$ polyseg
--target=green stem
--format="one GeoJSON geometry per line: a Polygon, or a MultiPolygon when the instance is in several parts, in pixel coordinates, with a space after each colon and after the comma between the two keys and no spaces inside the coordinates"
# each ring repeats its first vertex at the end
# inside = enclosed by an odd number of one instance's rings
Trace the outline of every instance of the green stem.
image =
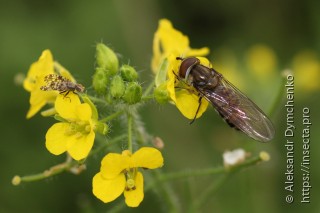
{"type": "Polygon", "coordinates": [[[223,184],[227,181],[231,174],[232,173],[228,173],[219,178],[219,179],[208,186],[205,191],[201,193],[199,197],[195,200],[192,207],[189,212],[199,212],[199,209],[205,204],[209,197],[212,197],[213,194],[218,191],[223,184]]]}
{"type": "Polygon", "coordinates": [[[153,95],[142,96],[141,101],[148,101],[154,99],[154,95],[152,94],[153,95]]]}
{"type": "Polygon", "coordinates": [[[125,134],[121,135],[120,135],[114,138],[106,143],[104,143],[100,146],[90,152],[89,157],[98,153],[102,150],[108,147],[113,145],[114,144],[118,143],[118,142],[123,140],[127,138],[127,135],[125,134]]]}
{"type": "Polygon", "coordinates": [[[227,169],[223,166],[212,168],[188,171],[181,171],[172,173],[168,173],[164,175],[160,176],[157,182],[153,182],[146,186],[146,190],[150,190],[149,189],[154,187],[155,184],[158,184],[158,181],[162,181],[161,182],[179,179],[191,177],[202,176],[212,175],[219,174],[223,174],[232,173],[240,170],[240,169],[248,167],[256,164],[262,161],[263,161],[260,157],[259,155],[258,157],[252,158],[243,162],[243,163],[237,165],[228,169],[227,169]]]}
{"type": "Polygon", "coordinates": [[[103,99],[88,95],[87,95],[90,99],[91,100],[94,102],[104,104],[108,103],[103,99]]]}
{"type": "Polygon", "coordinates": [[[145,96],[149,96],[151,92],[154,87],[155,83],[155,81],[152,81],[148,86],[144,93],[143,94],[143,98],[145,96]]]}
{"type": "Polygon", "coordinates": [[[32,175],[22,176],[24,177],[16,176],[15,175],[14,179],[19,178],[19,183],[17,184],[14,183],[14,185],[19,185],[21,181],[22,182],[30,182],[35,181],[42,180],[47,178],[61,173],[65,171],[69,171],[72,167],[77,165],[79,163],[76,161],[66,161],[66,162],[56,165],[45,171],[44,172],[32,175]]]}
{"type": "Polygon", "coordinates": [[[121,111],[118,111],[98,121],[104,123],[114,119],[121,115],[126,111],[123,110],[119,110],[121,111]]]}
{"type": "Polygon", "coordinates": [[[132,114],[129,112],[127,112],[128,126],[128,149],[132,154],[133,150],[132,145],[133,141],[132,143],[133,140],[132,135],[133,121],[132,114]]]}
{"type": "MultiPolygon", "coordinates": [[[[72,160],[68,158],[66,162],[56,165],[45,171],[37,174],[24,176],[23,177],[17,176],[14,177],[13,182],[14,185],[18,185],[22,182],[29,182],[41,180],[45,179],[52,176],[57,175],[63,172],[68,171],[73,167],[77,165],[81,165],[78,161],[72,160]]],[[[114,144],[126,138],[128,136],[125,134],[114,138],[107,143],[91,151],[88,157],[91,157],[105,148],[114,144]]]]}
{"type": "MultiPolygon", "coordinates": [[[[161,193],[161,198],[163,198],[168,205],[169,211],[167,212],[179,212],[178,209],[177,205],[178,203],[176,197],[173,192],[171,187],[167,184],[165,182],[161,181],[163,175],[160,170],[156,170],[151,173],[151,174],[153,178],[158,184],[156,189],[159,190],[160,195],[161,193]]],[[[146,191],[152,188],[147,186],[146,191]]]]}
{"type": "Polygon", "coordinates": [[[273,116],[276,111],[279,107],[279,103],[281,103],[281,101],[282,101],[285,90],[283,87],[283,85],[284,85],[286,81],[286,77],[284,76],[282,76],[281,82],[278,90],[277,95],[274,100],[269,110],[269,115],[272,116],[273,116]]]}

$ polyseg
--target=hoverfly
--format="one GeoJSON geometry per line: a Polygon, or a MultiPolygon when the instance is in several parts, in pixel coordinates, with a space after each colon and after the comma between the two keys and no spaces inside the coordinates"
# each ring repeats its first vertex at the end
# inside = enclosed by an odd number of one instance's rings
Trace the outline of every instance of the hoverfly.
{"type": "Polygon", "coordinates": [[[44,80],[46,83],[46,85],[45,86],[41,86],[40,89],[44,91],[49,91],[54,90],[59,91],[59,94],[64,94],[64,97],[66,97],[69,93],[71,90],[73,93],[80,92],[84,92],[85,88],[80,84],[75,83],[64,77],[60,75],[54,74],[50,74],[45,76],[44,80]]]}
{"type": "Polygon", "coordinates": [[[194,121],[201,105],[201,101],[203,97],[209,102],[210,102],[215,109],[226,122],[232,127],[243,132],[250,137],[257,141],[266,142],[270,140],[274,137],[275,131],[271,122],[260,108],[245,95],[227,80],[218,72],[212,68],[210,68],[201,64],[199,59],[195,57],[184,58],[178,57],[176,59],[182,61],[179,70],[178,79],[183,80],[188,85],[194,88],[199,95],[199,105],[195,116],[191,123],[194,121]]]}

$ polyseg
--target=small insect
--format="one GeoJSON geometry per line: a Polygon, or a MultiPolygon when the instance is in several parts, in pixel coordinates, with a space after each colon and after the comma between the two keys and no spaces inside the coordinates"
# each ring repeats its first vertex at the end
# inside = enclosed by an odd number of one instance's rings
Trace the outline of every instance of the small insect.
{"type": "Polygon", "coordinates": [[[80,93],[84,92],[85,88],[80,84],[75,83],[64,77],[60,75],[54,74],[50,74],[46,76],[45,76],[44,80],[46,83],[46,85],[45,86],[41,86],[40,89],[44,91],[49,91],[54,90],[59,91],[59,94],[64,94],[64,97],[66,97],[69,93],[71,90],[73,93],[80,92],[80,93]]]}
{"type": "Polygon", "coordinates": [[[183,80],[186,84],[194,88],[199,95],[199,105],[194,118],[191,122],[192,123],[195,119],[201,105],[201,101],[203,97],[212,104],[215,109],[226,122],[232,127],[243,132],[247,135],[255,140],[262,142],[266,142],[270,140],[274,137],[275,131],[271,122],[260,108],[245,95],[227,80],[218,72],[212,68],[200,64],[200,60],[195,57],[184,58],[178,57],[176,59],[182,61],[179,69],[178,78],[179,80],[183,80]]]}

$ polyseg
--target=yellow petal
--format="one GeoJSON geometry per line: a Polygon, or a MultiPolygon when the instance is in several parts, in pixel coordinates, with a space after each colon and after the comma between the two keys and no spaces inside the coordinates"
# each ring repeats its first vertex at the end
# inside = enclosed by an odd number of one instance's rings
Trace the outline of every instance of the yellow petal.
{"type": "Polygon", "coordinates": [[[30,99],[30,108],[28,112],[26,117],[29,118],[30,118],[38,112],[42,107],[48,103],[52,103],[54,102],[57,95],[56,91],[44,91],[40,90],[40,86],[39,85],[39,89],[36,89],[31,92],[30,99]]]}
{"type": "Polygon", "coordinates": [[[100,172],[94,176],[92,184],[93,189],[93,193],[94,195],[105,203],[111,202],[121,195],[125,188],[125,176],[122,174],[120,174],[113,179],[106,179],[102,176],[100,172]]]}
{"type": "Polygon", "coordinates": [[[121,173],[124,169],[129,168],[129,165],[130,157],[115,153],[108,153],[103,159],[101,163],[101,172],[104,178],[109,179],[115,178],[115,177],[121,173]]]}
{"type": "MultiPolygon", "coordinates": [[[[35,84],[39,76],[44,76],[51,73],[54,73],[53,62],[53,58],[51,53],[50,50],[44,50],[41,55],[39,59],[31,65],[26,78],[23,83],[23,87],[29,92],[35,89],[35,84]]],[[[39,88],[38,88],[39,90],[41,89],[39,88]]]]}
{"type": "Polygon", "coordinates": [[[77,135],[82,133],[75,134],[66,138],[65,140],[67,140],[67,150],[71,157],[76,160],[80,160],[86,158],[91,150],[94,142],[95,134],[92,130],[89,134],[86,134],[79,137],[79,136],[77,135]]]}
{"type": "Polygon", "coordinates": [[[162,166],[163,164],[163,159],[162,155],[160,151],[154,148],[150,147],[142,147],[131,156],[132,161],[134,165],[132,166],[135,167],[141,167],[150,169],[154,169],[162,166]]]}
{"type": "Polygon", "coordinates": [[[53,91],[45,92],[39,89],[41,86],[45,85],[44,77],[49,74],[54,73],[53,64],[53,60],[51,52],[48,50],[44,50],[38,61],[32,64],[28,72],[27,77],[24,81],[24,88],[31,93],[30,98],[30,108],[27,114],[27,118],[30,118],[38,112],[46,103],[50,103],[54,102],[57,92],[53,91]]]}
{"type": "Polygon", "coordinates": [[[205,47],[200,49],[191,49],[189,46],[189,41],[188,37],[179,31],[174,29],[170,21],[166,19],[161,19],[159,22],[159,26],[154,36],[153,44],[153,48],[152,69],[154,73],[158,72],[165,59],[171,54],[176,57],[178,56],[182,57],[191,56],[200,56],[205,55],[209,53],[209,49],[205,47]]]}
{"type": "Polygon", "coordinates": [[[124,192],[125,200],[126,204],[130,207],[138,207],[139,205],[142,201],[144,197],[143,184],[143,177],[141,173],[139,172],[138,171],[135,180],[135,187],[137,187],[133,190],[125,190],[124,192]]]}
{"type": "Polygon", "coordinates": [[[67,144],[66,139],[67,139],[64,133],[66,129],[70,128],[69,127],[69,124],[65,123],[56,123],[47,131],[46,136],[46,147],[48,150],[50,152],[55,155],[59,155],[63,153],[67,150],[67,144]]]}
{"type": "Polygon", "coordinates": [[[89,121],[91,118],[92,114],[92,110],[89,104],[85,103],[84,103],[82,104],[81,104],[77,106],[76,107],[76,114],[79,120],[85,121],[89,121]]]}
{"type": "Polygon", "coordinates": [[[64,118],[68,120],[69,119],[75,119],[78,117],[76,107],[81,104],[80,100],[78,96],[72,92],[70,92],[65,98],[64,95],[58,95],[58,96],[55,102],[55,108],[59,115],[64,118]]]}
{"type": "Polygon", "coordinates": [[[76,82],[74,78],[69,71],[60,64],[58,62],[54,62],[54,66],[59,74],[73,82],[76,82]]]}
{"type": "Polygon", "coordinates": [[[209,48],[205,47],[198,49],[190,49],[185,55],[185,57],[194,56],[204,56],[209,54],[210,50],[209,48]]]}
{"type": "Polygon", "coordinates": [[[193,119],[196,116],[196,118],[198,118],[202,116],[202,115],[206,110],[209,104],[209,102],[204,98],[202,98],[200,108],[197,114],[197,116],[196,113],[199,106],[199,96],[191,93],[188,90],[184,89],[180,89],[182,90],[176,92],[175,97],[176,95],[176,99],[175,103],[180,112],[187,118],[189,119],[193,119]]]}

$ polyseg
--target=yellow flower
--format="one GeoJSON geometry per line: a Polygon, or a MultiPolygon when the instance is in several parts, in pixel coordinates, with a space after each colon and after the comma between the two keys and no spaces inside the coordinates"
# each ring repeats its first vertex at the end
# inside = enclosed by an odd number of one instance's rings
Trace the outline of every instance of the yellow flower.
{"type": "MultiPolygon", "coordinates": [[[[186,88],[187,84],[180,84],[181,88],[177,88],[179,81],[176,76],[178,72],[181,61],[176,59],[176,57],[202,56],[209,53],[209,49],[206,47],[199,49],[192,49],[189,45],[189,40],[187,36],[182,34],[179,30],[174,29],[170,21],[166,19],[161,19],[159,22],[159,26],[154,36],[153,47],[152,69],[156,76],[155,83],[157,87],[166,87],[169,93],[171,99],[183,115],[189,119],[193,119],[199,105],[199,97],[197,93],[190,88],[186,88]]],[[[197,115],[197,118],[201,116],[208,106],[208,102],[203,98],[200,109],[197,115]]]]}
{"type": "Polygon", "coordinates": [[[153,169],[161,167],[163,164],[163,158],[161,152],[154,148],[148,147],[143,147],[137,151],[133,154],[128,150],[123,151],[122,154],[112,153],[107,154],[102,160],[101,165],[100,172],[95,175],[93,179],[93,194],[105,203],[111,202],[124,193],[125,199],[126,204],[131,207],[137,207],[142,201],[144,197],[143,184],[143,177],[142,173],[138,171],[138,167],[153,169]]]}
{"type": "Polygon", "coordinates": [[[33,63],[30,68],[28,72],[27,76],[23,83],[24,88],[31,93],[29,103],[30,101],[30,108],[27,114],[27,118],[30,118],[38,112],[42,107],[48,103],[53,103],[56,97],[57,93],[56,91],[51,91],[47,92],[40,90],[41,86],[45,85],[44,78],[46,75],[54,73],[54,64],[52,55],[49,50],[44,50],[38,61],[33,63]]]}
{"type": "Polygon", "coordinates": [[[73,159],[80,160],[86,158],[90,151],[93,145],[95,136],[95,131],[94,133],[96,122],[97,122],[93,115],[91,107],[88,103],[81,103],[79,97],[75,93],[70,92],[67,97],[60,95],[57,98],[55,102],[55,108],[62,122],[54,124],[48,131],[46,135],[46,147],[52,154],[59,155],[67,151],[73,159]]]}
{"type": "Polygon", "coordinates": [[[295,56],[293,60],[293,69],[295,81],[295,86],[300,89],[311,92],[311,91],[315,91],[320,89],[319,81],[320,77],[320,62],[315,52],[311,51],[302,51],[295,56]]]}
{"type": "Polygon", "coordinates": [[[30,108],[28,112],[26,118],[30,118],[36,114],[40,109],[48,103],[54,103],[58,93],[57,91],[44,91],[40,90],[40,87],[45,85],[44,78],[47,75],[55,73],[54,68],[58,68],[57,69],[61,75],[73,81],[74,81],[70,73],[57,63],[53,61],[53,58],[50,50],[44,50],[41,55],[38,61],[35,62],[31,65],[26,78],[24,80],[23,85],[24,89],[30,92],[30,108]]]}
{"type": "Polygon", "coordinates": [[[258,76],[262,79],[272,76],[275,72],[277,67],[277,58],[275,52],[269,47],[265,45],[261,44],[257,44],[255,45],[254,45],[248,50],[247,55],[247,63],[249,70],[256,74],[258,76]]]}

